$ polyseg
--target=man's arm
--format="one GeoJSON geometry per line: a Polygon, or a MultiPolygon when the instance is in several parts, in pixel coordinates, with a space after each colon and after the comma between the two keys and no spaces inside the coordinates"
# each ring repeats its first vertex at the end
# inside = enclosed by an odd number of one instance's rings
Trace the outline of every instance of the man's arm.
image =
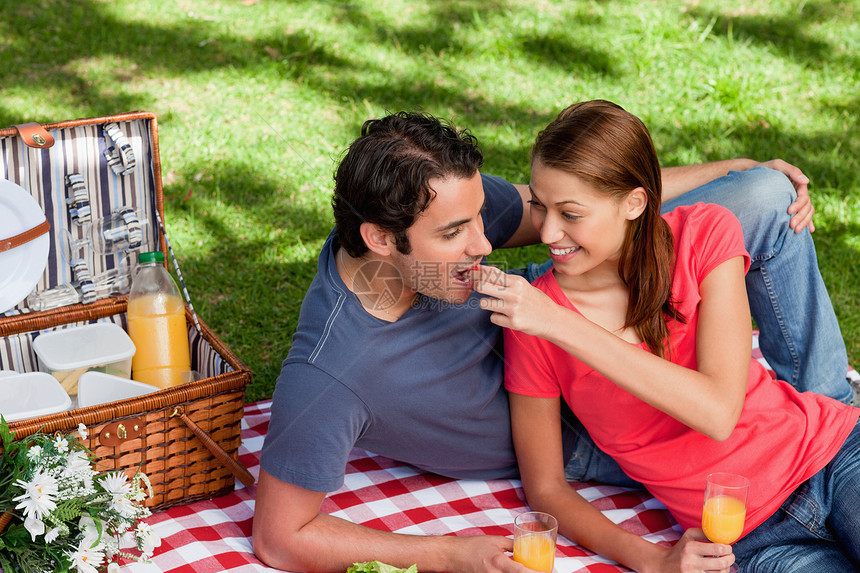
{"type": "Polygon", "coordinates": [[[745,171],[761,164],[755,161],[742,158],[690,165],[662,168],[662,201],[666,202],[726,174],[730,171],[745,171]]]}
{"type": "Polygon", "coordinates": [[[685,166],[667,167],[662,169],[662,201],[666,202],[726,174],[730,171],[744,171],[761,165],[781,172],[787,176],[794,186],[798,197],[787,209],[793,216],[790,221],[790,226],[796,232],[801,232],[808,224],[810,232],[814,232],[813,216],[814,208],[809,197],[808,186],[809,180],[800,169],[780,159],[775,159],[762,163],[751,159],[740,158],[685,166]]]}
{"type": "Polygon", "coordinates": [[[528,185],[516,184],[514,186],[519,194],[523,205],[522,218],[518,228],[514,234],[501,248],[507,248],[537,244],[540,243],[540,235],[531,222],[530,215],[530,207],[528,203],[531,197],[528,185]]]}
{"type": "Polygon", "coordinates": [[[512,550],[513,540],[498,536],[421,536],[398,534],[371,529],[339,518],[320,513],[320,505],[327,494],[312,491],[284,482],[261,470],[257,487],[255,513],[253,523],[253,545],[257,557],[269,566],[289,571],[313,573],[320,572],[343,573],[352,563],[378,560],[402,568],[417,564],[419,571],[459,572],[526,573],[530,571],[512,560],[503,552],[512,550]]]}

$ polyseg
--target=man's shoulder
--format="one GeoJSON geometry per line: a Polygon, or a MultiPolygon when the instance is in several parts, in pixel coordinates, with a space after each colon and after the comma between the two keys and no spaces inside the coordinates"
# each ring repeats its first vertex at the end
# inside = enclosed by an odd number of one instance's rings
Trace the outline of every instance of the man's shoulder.
{"type": "Polygon", "coordinates": [[[331,263],[332,237],[331,234],[320,252],[317,272],[310,284],[302,301],[297,325],[286,361],[299,363],[304,362],[312,363],[314,354],[319,352],[320,346],[326,342],[336,328],[349,330],[353,327],[353,314],[347,310],[348,292],[343,285],[339,285],[331,274],[337,268],[331,263]]]}
{"type": "Polygon", "coordinates": [[[521,204],[522,200],[515,186],[503,177],[481,173],[482,184],[484,189],[487,206],[502,210],[521,204]]]}
{"type": "Polygon", "coordinates": [[[485,229],[485,234],[492,245],[494,249],[503,246],[517,231],[522,221],[523,211],[523,205],[522,198],[514,185],[502,177],[481,173],[485,196],[485,207],[482,213],[485,229]]]}

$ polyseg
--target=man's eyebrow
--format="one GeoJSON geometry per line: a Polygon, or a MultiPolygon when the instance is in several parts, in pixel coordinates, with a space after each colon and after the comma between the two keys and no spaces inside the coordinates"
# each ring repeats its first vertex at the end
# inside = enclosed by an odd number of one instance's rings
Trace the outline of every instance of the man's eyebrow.
{"type": "MultiPolygon", "coordinates": [[[[468,223],[474,219],[472,218],[467,218],[448,223],[434,229],[434,232],[441,232],[449,230],[460,226],[468,223]]],[[[486,197],[479,212],[479,213],[485,211],[486,207],[486,197]]]]}
{"type": "Polygon", "coordinates": [[[449,230],[458,227],[467,223],[473,219],[469,218],[468,219],[464,219],[451,222],[436,228],[433,232],[441,232],[449,230]]]}

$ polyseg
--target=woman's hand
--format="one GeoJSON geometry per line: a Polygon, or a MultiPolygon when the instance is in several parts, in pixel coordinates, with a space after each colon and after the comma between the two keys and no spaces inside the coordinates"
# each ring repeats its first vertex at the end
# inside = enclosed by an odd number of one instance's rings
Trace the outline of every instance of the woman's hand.
{"type": "Polygon", "coordinates": [[[701,529],[687,529],[681,538],[664,556],[663,560],[654,568],[648,570],[656,572],[709,573],[715,572],[728,573],[731,565],[736,561],[730,545],[709,543],[701,529]]]}
{"type": "Polygon", "coordinates": [[[563,308],[558,305],[544,293],[530,284],[522,277],[505,273],[493,267],[481,265],[472,271],[473,289],[477,292],[488,296],[480,300],[481,308],[492,311],[491,321],[497,325],[540,337],[546,334],[549,323],[563,308]]]}

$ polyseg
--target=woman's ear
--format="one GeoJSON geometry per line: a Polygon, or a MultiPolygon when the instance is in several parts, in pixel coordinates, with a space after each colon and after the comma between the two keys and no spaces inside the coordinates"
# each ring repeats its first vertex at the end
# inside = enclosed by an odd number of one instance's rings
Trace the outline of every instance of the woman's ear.
{"type": "Polygon", "coordinates": [[[625,199],[625,215],[628,220],[635,220],[643,213],[648,203],[648,197],[646,192],[643,187],[637,187],[630,192],[625,199]]]}
{"type": "Polygon", "coordinates": [[[370,251],[382,256],[389,256],[395,243],[392,234],[384,230],[375,223],[365,222],[360,225],[360,233],[364,242],[370,251]]]}

